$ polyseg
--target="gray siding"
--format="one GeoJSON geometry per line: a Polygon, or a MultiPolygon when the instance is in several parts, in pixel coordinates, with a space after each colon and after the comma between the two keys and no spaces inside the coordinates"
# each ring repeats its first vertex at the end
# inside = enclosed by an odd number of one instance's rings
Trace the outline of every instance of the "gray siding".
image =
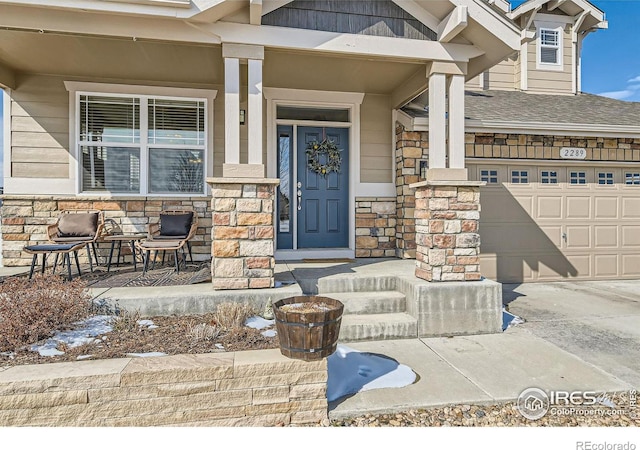
{"type": "Polygon", "coordinates": [[[425,40],[436,40],[436,33],[409,14],[390,0],[362,1],[327,0],[296,0],[262,17],[262,24],[276,26],[343,33],[425,40]]]}

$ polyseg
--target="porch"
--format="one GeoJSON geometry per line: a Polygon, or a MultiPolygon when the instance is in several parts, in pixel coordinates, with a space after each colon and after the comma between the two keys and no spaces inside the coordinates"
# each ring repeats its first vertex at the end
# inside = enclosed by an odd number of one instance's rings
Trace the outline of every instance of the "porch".
{"type": "MultiPolygon", "coordinates": [[[[499,332],[502,328],[502,288],[500,284],[489,280],[439,283],[429,283],[415,276],[415,261],[392,258],[361,258],[353,260],[296,261],[276,262],[275,267],[275,287],[262,289],[224,290],[212,290],[210,268],[207,263],[188,264],[185,270],[175,273],[171,262],[149,271],[144,276],[141,270],[135,272],[129,267],[107,273],[100,269],[93,273],[84,267],[82,278],[86,280],[94,300],[132,311],[139,311],[142,316],[198,314],[214,311],[217,305],[226,302],[247,302],[261,312],[267,302],[299,295],[319,295],[338,299],[346,305],[339,336],[342,342],[386,340],[438,336],[467,335],[499,332]]],[[[16,268],[2,268],[1,273],[15,273],[16,268]]]]}

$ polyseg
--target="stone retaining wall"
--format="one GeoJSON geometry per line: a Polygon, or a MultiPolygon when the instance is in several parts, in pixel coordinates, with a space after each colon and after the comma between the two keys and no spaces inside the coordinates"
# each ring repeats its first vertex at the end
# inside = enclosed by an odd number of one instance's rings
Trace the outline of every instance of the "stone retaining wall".
{"type": "Polygon", "coordinates": [[[328,418],[328,405],[326,397],[327,371],[326,359],[316,362],[306,362],[286,358],[276,349],[251,351],[158,357],[113,359],[19,366],[0,369],[0,426],[63,426],[67,427],[90,426],[245,426],[314,425],[328,418]]]}
{"type": "MultiPolygon", "coordinates": [[[[208,199],[201,197],[182,198],[134,197],[121,197],[117,199],[98,197],[87,197],[80,198],[56,196],[15,196],[5,195],[3,199],[3,204],[0,210],[2,216],[3,262],[5,266],[21,266],[30,264],[33,257],[22,250],[26,245],[33,245],[47,242],[46,226],[55,223],[61,210],[95,209],[104,211],[105,218],[109,226],[115,226],[125,233],[146,232],[148,223],[157,222],[161,211],[167,209],[193,208],[197,211],[199,228],[191,243],[194,260],[207,261],[211,256],[211,214],[208,199]]],[[[107,256],[109,244],[103,243],[99,245],[101,256],[107,256]]],[[[86,258],[85,254],[81,251],[81,257],[86,258]]],[[[125,245],[122,252],[128,251],[125,245]]]]}

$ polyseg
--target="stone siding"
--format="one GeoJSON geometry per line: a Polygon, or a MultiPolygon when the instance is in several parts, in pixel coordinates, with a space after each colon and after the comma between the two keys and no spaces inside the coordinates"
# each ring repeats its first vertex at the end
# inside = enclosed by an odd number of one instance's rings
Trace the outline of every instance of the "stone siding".
{"type": "Polygon", "coordinates": [[[18,366],[0,369],[0,426],[112,427],[185,426],[207,426],[211,427],[250,426],[314,425],[328,420],[328,407],[326,389],[328,375],[326,358],[315,363],[285,358],[278,349],[264,350],[141,358],[127,358],[18,366]]]}
{"type": "MultiPolygon", "coordinates": [[[[546,135],[505,134],[499,133],[465,133],[465,147],[466,157],[487,158],[532,159],[561,160],[560,151],[562,147],[577,147],[586,149],[586,161],[640,161],[640,138],[619,138],[585,137],[546,135]]],[[[424,139],[428,138],[428,133],[421,133],[425,135],[424,139]]]]}
{"type": "Polygon", "coordinates": [[[420,160],[428,161],[428,133],[422,132],[408,132],[401,126],[396,127],[396,152],[395,156],[396,166],[396,206],[397,216],[396,239],[396,256],[401,258],[410,259],[415,258],[416,245],[415,240],[415,222],[414,218],[415,198],[414,190],[409,185],[421,181],[420,172],[420,160]]]}
{"type": "Polygon", "coordinates": [[[355,219],[356,225],[356,257],[395,257],[396,247],[396,198],[382,198],[376,197],[372,198],[358,197],[356,200],[356,215],[355,219]]]}
{"type": "MultiPolygon", "coordinates": [[[[136,197],[105,198],[99,197],[27,196],[17,196],[5,195],[0,209],[2,217],[3,261],[4,266],[22,266],[31,264],[32,255],[23,251],[24,246],[47,243],[46,225],[55,223],[61,211],[68,210],[94,209],[104,211],[106,227],[114,227],[125,233],[146,232],[148,223],[158,222],[160,211],[167,209],[193,208],[198,214],[198,229],[191,243],[194,260],[203,261],[209,260],[211,255],[211,213],[208,207],[208,199],[203,197],[180,198],[136,197]]],[[[98,243],[99,257],[108,257],[109,243],[98,243]]],[[[80,252],[81,258],[86,258],[86,253],[80,252]]],[[[123,245],[123,253],[129,250],[123,245]]]]}

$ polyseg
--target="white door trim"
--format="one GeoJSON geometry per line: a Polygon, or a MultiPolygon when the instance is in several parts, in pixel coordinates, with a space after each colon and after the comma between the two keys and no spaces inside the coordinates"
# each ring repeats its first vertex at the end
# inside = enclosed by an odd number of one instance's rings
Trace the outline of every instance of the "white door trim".
{"type": "MultiPolygon", "coordinates": [[[[349,249],[288,250],[282,251],[276,249],[275,254],[276,259],[285,260],[293,260],[307,258],[355,258],[355,208],[356,188],[359,184],[360,178],[360,108],[365,94],[361,93],[273,88],[265,87],[264,92],[267,103],[267,176],[271,178],[277,178],[277,151],[276,140],[277,128],[278,124],[289,125],[334,127],[340,126],[349,128],[349,249]],[[286,121],[278,122],[277,118],[276,109],[278,105],[305,107],[332,108],[348,109],[350,114],[350,122],[342,122],[338,124],[334,122],[286,121]]],[[[274,224],[277,224],[277,208],[274,208],[274,224]]],[[[277,249],[277,233],[274,237],[277,249]]]]}

